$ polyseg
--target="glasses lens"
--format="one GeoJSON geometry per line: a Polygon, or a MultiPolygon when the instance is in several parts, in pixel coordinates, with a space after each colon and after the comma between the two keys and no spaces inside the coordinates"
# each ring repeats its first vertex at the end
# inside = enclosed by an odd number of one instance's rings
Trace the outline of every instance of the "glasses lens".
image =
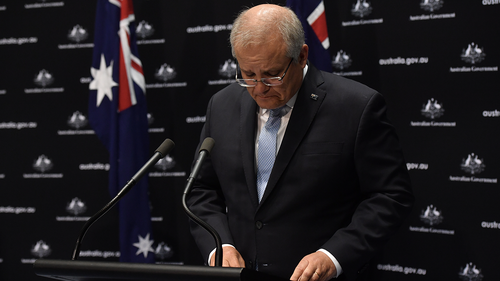
{"type": "Polygon", "coordinates": [[[270,86],[274,86],[281,85],[283,82],[280,77],[273,77],[271,78],[263,78],[262,81],[265,85],[270,86]]]}
{"type": "Polygon", "coordinates": [[[241,86],[246,87],[254,87],[256,86],[258,82],[261,82],[267,86],[277,86],[283,84],[283,82],[280,77],[273,77],[271,78],[262,78],[261,81],[255,81],[257,80],[251,79],[236,79],[236,80],[241,86]]]}
{"type": "Polygon", "coordinates": [[[246,87],[255,87],[257,83],[258,82],[252,79],[236,79],[236,80],[241,86],[246,87]]]}

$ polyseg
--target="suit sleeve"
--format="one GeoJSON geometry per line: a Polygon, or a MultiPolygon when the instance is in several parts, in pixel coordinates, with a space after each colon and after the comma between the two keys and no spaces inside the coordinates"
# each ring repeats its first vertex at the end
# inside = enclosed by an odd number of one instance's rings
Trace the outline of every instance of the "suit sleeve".
{"type": "Polygon", "coordinates": [[[338,259],[346,275],[353,276],[366,265],[376,252],[380,250],[388,240],[397,230],[410,211],[414,200],[411,189],[410,180],[396,134],[394,129],[387,119],[385,102],[380,94],[375,93],[368,101],[359,122],[355,143],[353,156],[362,198],[353,215],[350,224],[336,232],[333,237],[323,246],[338,259]]]}

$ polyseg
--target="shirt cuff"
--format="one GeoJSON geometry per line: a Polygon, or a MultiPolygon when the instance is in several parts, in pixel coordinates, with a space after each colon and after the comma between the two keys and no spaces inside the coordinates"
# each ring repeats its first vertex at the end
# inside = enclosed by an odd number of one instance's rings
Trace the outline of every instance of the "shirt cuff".
{"type": "MultiPolygon", "coordinates": [[[[208,263],[206,264],[210,265],[211,258],[215,252],[216,250],[216,248],[212,250],[208,257],[208,263]]],[[[222,247],[229,246],[235,248],[233,245],[229,244],[222,244],[222,247]]]]}
{"type": "Polygon", "coordinates": [[[337,274],[333,277],[335,278],[339,277],[339,276],[342,272],[342,266],[341,268],[340,264],[336,258],[328,251],[324,249],[319,249],[318,251],[325,253],[332,261],[334,264],[336,268],[337,274]]]}

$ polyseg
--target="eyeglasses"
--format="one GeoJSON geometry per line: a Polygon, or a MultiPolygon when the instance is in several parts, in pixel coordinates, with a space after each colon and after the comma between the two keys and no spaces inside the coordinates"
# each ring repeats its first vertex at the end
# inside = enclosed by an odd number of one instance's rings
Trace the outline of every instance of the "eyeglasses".
{"type": "Polygon", "coordinates": [[[283,81],[282,81],[285,76],[290,65],[293,60],[293,58],[292,58],[289,63],[282,76],[280,77],[261,78],[260,80],[252,79],[246,79],[238,78],[238,72],[237,70],[235,78],[241,87],[256,87],[258,82],[261,82],[267,86],[277,86],[283,84],[283,81]]]}

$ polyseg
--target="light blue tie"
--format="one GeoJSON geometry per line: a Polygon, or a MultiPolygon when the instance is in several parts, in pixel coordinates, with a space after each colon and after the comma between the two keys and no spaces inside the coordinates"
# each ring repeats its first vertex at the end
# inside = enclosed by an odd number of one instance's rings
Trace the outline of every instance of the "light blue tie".
{"type": "Polygon", "coordinates": [[[281,117],[287,113],[288,109],[287,105],[276,109],[269,110],[269,118],[260,133],[258,142],[257,171],[257,189],[259,201],[260,203],[265,190],[276,158],[277,138],[277,134],[281,124],[281,117]]]}

